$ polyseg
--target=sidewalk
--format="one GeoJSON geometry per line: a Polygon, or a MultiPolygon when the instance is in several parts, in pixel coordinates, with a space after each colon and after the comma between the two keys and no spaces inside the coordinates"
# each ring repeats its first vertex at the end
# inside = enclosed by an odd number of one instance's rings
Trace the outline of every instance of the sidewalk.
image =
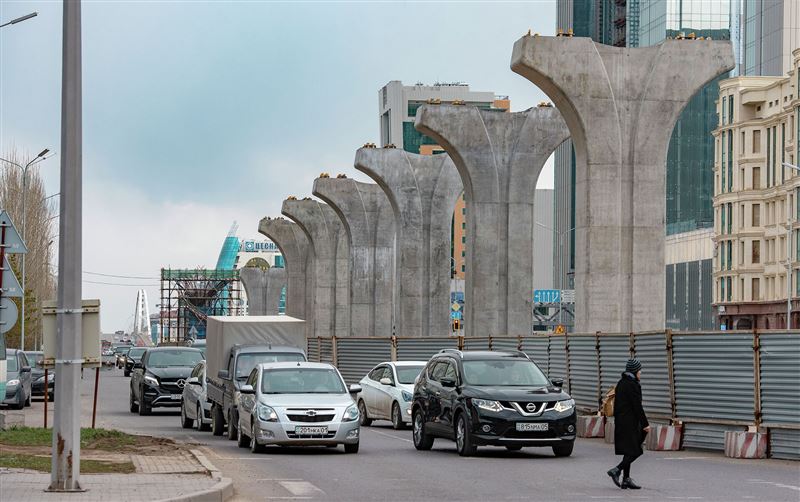
{"type": "Polygon", "coordinates": [[[219,472],[198,450],[192,450],[193,458],[177,457],[140,457],[141,463],[134,462],[137,466],[137,474],[93,474],[81,475],[81,484],[86,491],[82,493],[49,493],[44,491],[50,483],[50,474],[27,470],[0,469],[0,499],[4,502],[123,502],[153,501],[223,502],[233,495],[231,479],[221,477],[219,472]],[[158,473],[143,473],[139,470],[158,473]]]}

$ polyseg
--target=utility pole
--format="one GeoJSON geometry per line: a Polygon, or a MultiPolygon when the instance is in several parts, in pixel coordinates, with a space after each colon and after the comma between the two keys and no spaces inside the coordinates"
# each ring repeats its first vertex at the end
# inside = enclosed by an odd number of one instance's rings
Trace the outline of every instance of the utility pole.
{"type": "Polygon", "coordinates": [[[57,316],[57,341],[55,367],[57,375],[55,392],[58,397],[55,404],[53,431],[51,481],[48,491],[83,491],[80,485],[80,375],[82,364],[82,199],[82,92],[81,63],[81,0],[63,0],[62,92],[61,143],[62,147],[60,192],[59,261],[57,316]]]}

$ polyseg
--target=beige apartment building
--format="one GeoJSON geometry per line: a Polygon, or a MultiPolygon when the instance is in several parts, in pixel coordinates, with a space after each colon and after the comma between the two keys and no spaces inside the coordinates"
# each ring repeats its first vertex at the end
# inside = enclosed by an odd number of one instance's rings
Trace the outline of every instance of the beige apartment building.
{"type": "Polygon", "coordinates": [[[787,313],[791,308],[791,328],[800,327],[800,172],[783,164],[796,165],[800,155],[797,138],[800,133],[800,48],[792,52],[793,65],[785,77],[739,77],[721,81],[718,105],[719,126],[713,133],[715,139],[714,244],[714,305],[722,329],[787,328],[787,313]]]}

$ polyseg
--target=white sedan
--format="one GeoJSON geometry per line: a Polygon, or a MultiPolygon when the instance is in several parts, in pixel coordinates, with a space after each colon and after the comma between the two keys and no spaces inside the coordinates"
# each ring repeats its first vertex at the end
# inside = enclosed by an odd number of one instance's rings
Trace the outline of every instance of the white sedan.
{"type": "Polygon", "coordinates": [[[427,362],[421,361],[407,361],[403,362],[387,362],[379,364],[368,373],[360,382],[362,390],[355,399],[359,407],[361,426],[369,426],[373,420],[379,419],[390,420],[395,429],[400,429],[411,422],[411,406],[415,380],[427,362]]]}

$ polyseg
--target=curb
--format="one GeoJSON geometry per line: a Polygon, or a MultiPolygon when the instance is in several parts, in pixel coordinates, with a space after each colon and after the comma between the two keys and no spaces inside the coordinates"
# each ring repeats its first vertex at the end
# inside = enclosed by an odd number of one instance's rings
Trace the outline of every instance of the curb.
{"type": "Polygon", "coordinates": [[[208,489],[168,499],[164,499],[159,502],[223,502],[232,497],[234,492],[233,485],[231,478],[222,477],[221,473],[207,458],[199,449],[193,449],[189,451],[197,460],[209,473],[212,478],[218,482],[215,485],[208,489]]]}

